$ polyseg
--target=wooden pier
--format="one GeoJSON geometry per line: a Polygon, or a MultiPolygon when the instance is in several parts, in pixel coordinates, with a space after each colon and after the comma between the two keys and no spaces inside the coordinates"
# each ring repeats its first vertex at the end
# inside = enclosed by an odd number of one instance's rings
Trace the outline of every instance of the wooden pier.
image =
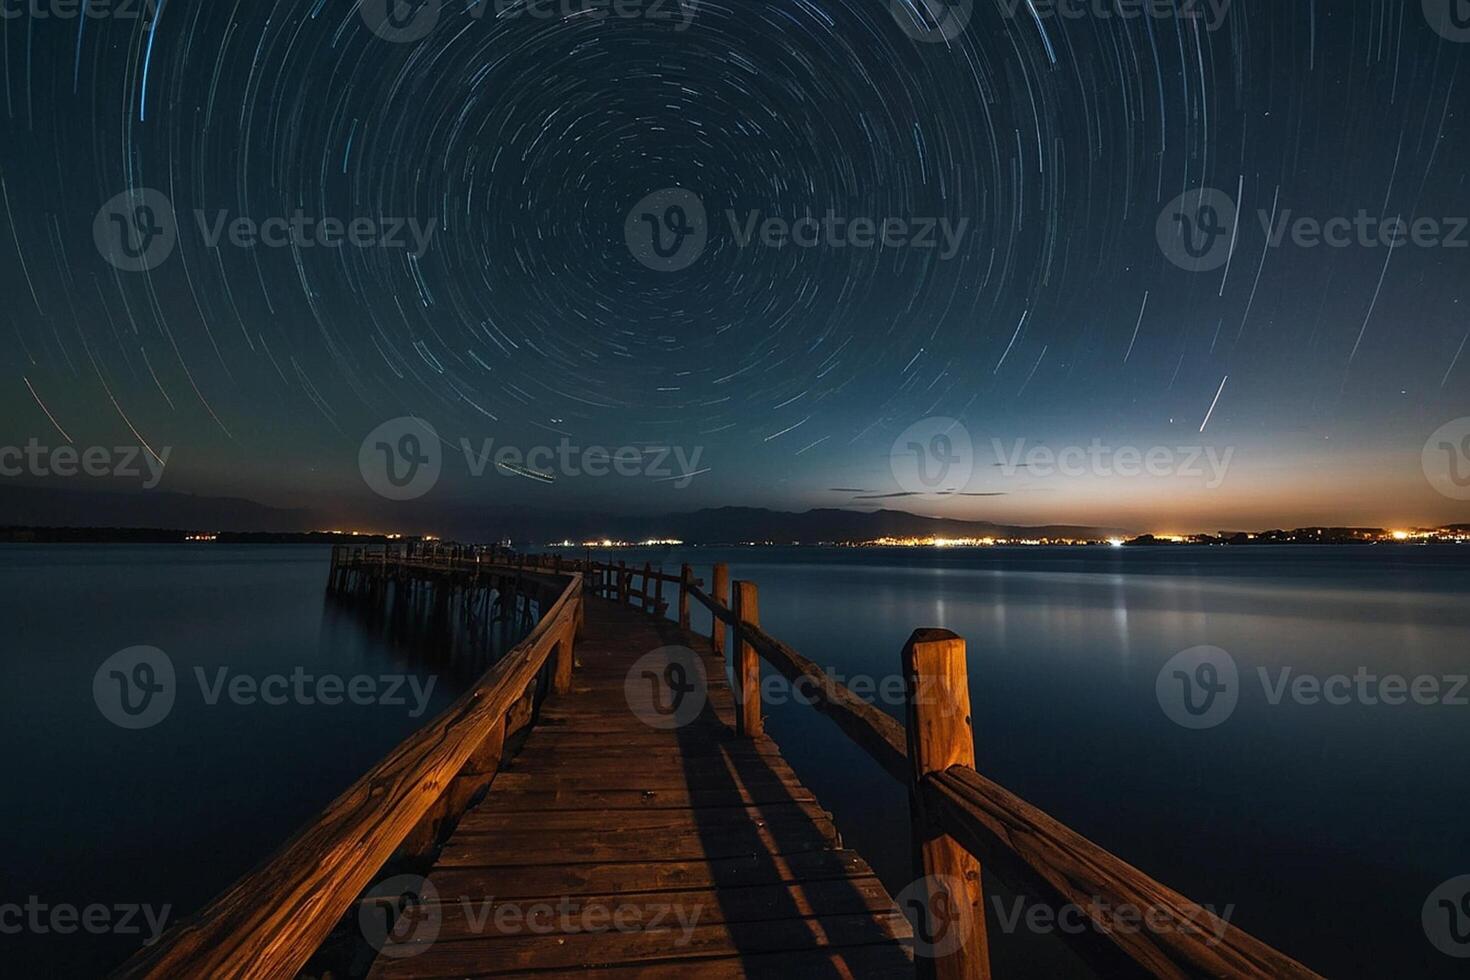
{"type": "Polygon", "coordinates": [[[122,967],[124,977],[319,977],[430,978],[510,976],[713,977],[776,976],[990,978],[980,867],[1056,904],[1074,904],[1093,920],[1079,952],[1159,977],[1312,978],[1316,974],[1141,873],[976,772],[964,640],[945,630],[917,630],[901,654],[909,710],[903,723],[865,702],[760,627],[758,589],[715,566],[709,592],[686,565],[678,573],[467,547],[334,548],[328,590],[345,602],[426,612],[472,629],[519,614],[536,625],[450,708],[394,750],[270,859],[122,967]],[[909,792],[915,869],[899,907],[862,857],[844,848],[837,827],[763,732],[759,691],[763,660],[803,692],[909,792]],[[715,627],[707,637],[690,632],[690,609],[696,602],[709,610],[715,627]]]}

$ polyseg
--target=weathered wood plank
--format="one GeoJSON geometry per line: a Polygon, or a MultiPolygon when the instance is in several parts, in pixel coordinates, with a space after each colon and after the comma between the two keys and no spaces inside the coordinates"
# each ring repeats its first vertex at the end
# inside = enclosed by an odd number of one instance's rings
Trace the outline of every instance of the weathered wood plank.
{"type": "Polygon", "coordinates": [[[609,923],[622,910],[628,931],[651,930],[678,920],[679,914],[696,924],[754,922],[782,918],[811,918],[819,915],[858,914],[885,915],[893,911],[892,900],[876,877],[719,889],[629,892],[559,897],[555,901],[533,899],[529,901],[482,895],[442,896],[434,911],[439,923],[437,942],[485,936],[533,936],[541,932],[548,917],[587,920],[588,914],[609,923]]]}
{"type": "Polygon", "coordinates": [[[872,877],[873,871],[859,855],[846,849],[781,856],[755,855],[699,861],[644,862],[556,867],[532,866],[487,869],[471,868],[437,869],[428,876],[441,895],[492,894],[503,897],[534,897],[678,889],[693,890],[785,883],[808,883],[821,880],[872,877]]]}
{"type": "Polygon", "coordinates": [[[409,739],[329,805],[316,820],[258,868],[122,967],[120,977],[219,976],[265,978],[295,975],[403,841],[418,826],[538,674],[582,600],[581,576],[560,580],[564,591],[531,633],[486,674],[482,681],[409,739]]]}
{"type": "MultiPolygon", "coordinates": [[[[752,807],[738,806],[693,809],[624,811],[611,818],[595,810],[553,810],[543,812],[533,824],[536,831],[567,830],[600,830],[613,823],[621,830],[661,830],[673,832],[714,831],[726,826],[743,827],[785,823],[798,824],[802,821],[822,826],[831,821],[830,815],[815,803],[787,803],[752,807]]],[[[509,832],[527,829],[528,822],[521,813],[482,807],[470,811],[458,825],[458,832],[467,834],[509,832]]]]}
{"type": "Polygon", "coordinates": [[[843,978],[886,978],[906,976],[913,971],[912,955],[903,944],[885,943],[875,945],[702,959],[695,961],[651,962],[619,966],[577,968],[573,970],[536,971],[526,975],[541,980],[679,980],[743,980],[750,978],[761,980],[788,980],[793,977],[843,978]]]}
{"type": "Polygon", "coordinates": [[[839,838],[833,826],[815,827],[807,820],[797,824],[769,823],[744,827],[724,826],[718,834],[696,831],[672,835],[642,828],[625,828],[537,833],[528,831],[487,834],[456,834],[443,849],[435,866],[447,868],[461,866],[485,867],[655,861],[695,860],[749,855],[781,855],[834,848],[839,838]]]}
{"type": "Polygon", "coordinates": [[[825,916],[818,918],[782,918],[753,923],[715,923],[690,927],[676,923],[658,930],[620,931],[609,924],[594,932],[562,930],[535,936],[481,937],[452,942],[436,942],[419,954],[402,959],[392,954],[408,952],[389,945],[375,964],[370,978],[477,977],[527,973],[532,970],[667,960],[698,960],[702,958],[805,951],[899,941],[912,936],[907,921],[897,911],[825,916]]]}
{"type": "Polygon", "coordinates": [[[498,798],[493,792],[485,803],[498,810],[515,810],[526,813],[536,813],[554,809],[627,810],[781,804],[796,802],[817,802],[809,788],[784,786],[736,787],[691,790],[687,787],[645,790],[627,789],[580,790],[574,786],[551,791],[524,791],[498,798]]]}

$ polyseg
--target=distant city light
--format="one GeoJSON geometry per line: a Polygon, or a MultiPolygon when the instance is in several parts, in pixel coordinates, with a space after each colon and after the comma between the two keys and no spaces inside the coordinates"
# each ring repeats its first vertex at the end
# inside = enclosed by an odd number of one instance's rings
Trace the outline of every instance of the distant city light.
{"type": "Polygon", "coordinates": [[[671,538],[658,538],[635,542],[619,540],[607,539],[584,541],[579,543],[568,539],[550,543],[546,547],[563,548],[573,548],[577,547],[592,548],[624,548],[641,547],[680,546],[684,544],[684,540],[671,538]]]}

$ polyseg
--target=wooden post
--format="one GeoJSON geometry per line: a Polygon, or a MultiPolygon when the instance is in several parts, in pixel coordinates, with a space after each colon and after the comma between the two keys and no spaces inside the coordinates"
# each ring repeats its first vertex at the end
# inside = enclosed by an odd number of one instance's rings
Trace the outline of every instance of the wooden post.
{"type": "Polygon", "coordinates": [[[620,560],[618,564],[618,599],[619,603],[626,605],[629,598],[628,594],[631,575],[626,568],[626,561],[620,560]]]}
{"type": "MultiPolygon", "coordinates": [[[[717,563],[713,566],[712,585],[710,595],[715,602],[723,606],[729,590],[729,574],[728,565],[724,563],[717,563]]],[[[712,616],[712,630],[711,641],[713,653],[722,658],[725,654],[726,638],[726,624],[717,616],[712,616]]]]}
{"type": "Polygon", "coordinates": [[[735,673],[737,693],[737,729],[739,734],[748,737],[756,737],[762,733],[760,678],[759,658],[753,646],[745,638],[745,624],[759,625],[758,590],[755,582],[735,581],[732,592],[732,607],[739,623],[736,639],[738,655],[735,673]]]}
{"type": "Polygon", "coordinates": [[[687,631],[690,627],[690,586],[693,578],[691,566],[687,563],[682,565],[680,575],[680,583],[678,605],[678,621],[680,628],[687,631]]]}
{"type": "Polygon", "coordinates": [[[641,601],[643,611],[648,612],[653,606],[653,595],[652,591],[653,573],[651,562],[646,562],[643,570],[642,597],[641,601]]]}
{"type": "Polygon", "coordinates": [[[553,655],[554,661],[552,677],[552,689],[554,693],[563,695],[570,693],[572,689],[574,657],[574,639],[577,629],[575,620],[563,633],[557,644],[553,655]]]}
{"type": "MultiPolygon", "coordinates": [[[[915,630],[902,654],[907,703],[908,752],[913,774],[910,797],[916,876],[922,877],[928,888],[924,912],[927,930],[963,929],[965,938],[958,947],[939,956],[915,956],[921,975],[940,980],[988,980],[990,972],[979,861],[938,827],[925,811],[920,783],[925,776],[956,766],[975,767],[974,739],[968,688],[965,640],[943,628],[915,630]]],[[[953,944],[935,941],[939,949],[953,944]]]]}
{"type": "Polygon", "coordinates": [[[661,617],[664,615],[666,607],[663,599],[664,585],[664,577],[662,564],[656,572],[655,585],[655,597],[653,607],[654,615],[661,617]]]}

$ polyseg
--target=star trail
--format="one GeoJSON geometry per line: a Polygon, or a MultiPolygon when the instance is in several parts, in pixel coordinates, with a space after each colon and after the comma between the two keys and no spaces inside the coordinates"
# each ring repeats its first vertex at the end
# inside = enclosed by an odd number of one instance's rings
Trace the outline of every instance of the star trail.
{"type": "Polygon", "coordinates": [[[1074,0],[638,0],[456,0],[3,0],[0,39],[1,336],[0,439],[174,448],[164,489],[284,502],[372,497],[358,473],[359,445],[374,426],[401,416],[426,421],[454,459],[460,443],[701,447],[697,480],[550,480],[530,461],[488,485],[447,462],[437,498],[641,510],[747,503],[790,508],[841,506],[894,491],[893,441],[926,417],[959,420],[977,455],[970,482],[912,503],[952,515],[1108,522],[1169,508],[1181,523],[1307,513],[1338,491],[1364,520],[1408,499],[1426,519],[1461,514],[1418,473],[1428,434],[1470,410],[1465,94],[1467,45],[1447,3],[1074,0]],[[1038,443],[1218,441],[1240,447],[1229,501],[1198,488],[1047,484],[999,475],[990,446],[1023,438],[1038,443]],[[1344,485],[1367,465],[1382,473],[1373,492],[1344,485]],[[1176,247],[1208,232],[1215,254],[1176,247]],[[1367,231],[1331,239],[1337,217],[1367,231]],[[1385,234],[1393,219],[1429,233],[1385,234]]]}

